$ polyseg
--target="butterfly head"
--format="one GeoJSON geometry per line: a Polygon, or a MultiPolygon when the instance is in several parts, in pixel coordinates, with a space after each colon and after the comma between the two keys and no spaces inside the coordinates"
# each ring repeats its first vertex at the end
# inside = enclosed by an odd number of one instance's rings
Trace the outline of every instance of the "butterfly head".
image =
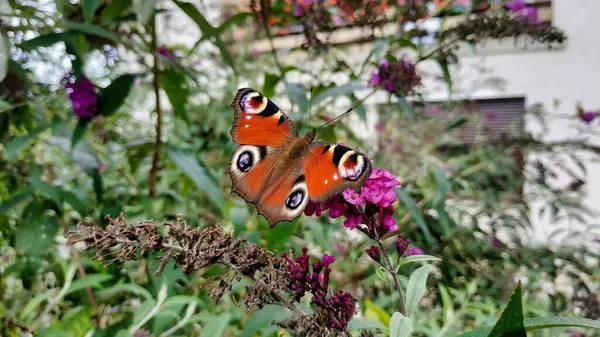
{"type": "Polygon", "coordinates": [[[304,138],[309,144],[311,143],[315,140],[316,136],[317,129],[314,129],[305,134],[304,138]]]}

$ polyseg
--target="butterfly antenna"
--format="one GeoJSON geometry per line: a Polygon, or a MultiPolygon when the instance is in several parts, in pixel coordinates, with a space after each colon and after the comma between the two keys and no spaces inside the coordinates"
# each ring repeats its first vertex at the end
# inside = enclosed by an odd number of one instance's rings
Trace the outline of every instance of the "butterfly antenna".
{"type": "Polygon", "coordinates": [[[329,121],[328,121],[315,129],[316,130],[317,130],[331,123],[332,123],[337,120],[346,115],[354,110],[355,109],[351,108],[342,114],[329,121]]]}

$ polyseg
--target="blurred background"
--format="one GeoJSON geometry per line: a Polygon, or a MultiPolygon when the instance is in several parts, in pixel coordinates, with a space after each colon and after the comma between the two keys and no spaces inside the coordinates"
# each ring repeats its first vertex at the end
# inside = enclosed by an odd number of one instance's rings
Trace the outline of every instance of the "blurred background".
{"type": "MultiPolygon", "coordinates": [[[[525,317],[568,315],[597,319],[600,315],[599,284],[600,124],[600,63],[597,56],[600,2],[593,0],[470,1],[466,0],[272,0],[235,1],[227,0],[0,0],[0,323],[0,336],[112,336],[135,325],[137,336],[274,336],[287,334],[268,320],[273,314],[266,309],[249,312],[236,304],[244,294],[245,279],[233,286],[232,295],[215,304],[198,285],[227,271],[219,266],[187,274],[168,266],[160,277],[151,272],[153,256],[105,267],[80,248],[67,244],[64,234],[81,222],[104,227],[106,214],[115,218],[122,212],[130,224],[142,220],[173,221],[180,213],[190,226],[202,228],[216,223],[278,254],[307,247],[311,256],[333,255],[338,258],[331,278],[335,287],[351,292],[359,301],[359,315],[388,324],[397,296],[364,251],[370,239],[326,215],[306,215],[271,229],[255,208],[231,192],[228,164],[235,146],[230,135],[234,112],[229,106],[239,88],[252,86],[271,99],[297,124],[301,134],[353,107],[356,111],[319,131],[317,137],[329,142],[341,142],[366,154],[377,168],[392,172],[401,184],[402,199],[395,203],[394,220],[403,236],[411,239],[410,255],[428,254],[440,258],[431,274],[419,318],[412,323],[416,336],[455,336],[460,332],[494,323],[518,279],[523,282],[525,317]],[[154,313],[162,282],[167,281],[169,304],[154,313]],[[218,317],[222,323],[213,333],[205,328],[218,317]]],[[[599,332],[565,329],[530,332],[540,336],[597,336],[599,332]]],[[[411,263],[399,270],[402,284],[415,268],[411,263]]]]}

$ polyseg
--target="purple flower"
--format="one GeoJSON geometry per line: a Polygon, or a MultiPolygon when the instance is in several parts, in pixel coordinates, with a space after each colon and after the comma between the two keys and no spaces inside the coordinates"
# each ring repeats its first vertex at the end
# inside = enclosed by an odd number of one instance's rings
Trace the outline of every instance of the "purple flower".
{"type": "Polygon", "coordinates": [[[295,10],[294,11],[294,16],[299,17],[303,16],[304,12],[304,10],[301,6],[297,6],[295,10]]]}
{"type": "Polygon", "coordinates": [[[598,112],[594,111],[585,111],[581,113],[581,120],[586,123],[588,124],[592,122],[598,116],[598,112]]]}
{"type": "Polygon", "coordinates": [[[410,61],[405,59],[395,62],[384,59],[379,64],[377,70],[372,72],[368,82],[369,86],[378,86],[393,94],[408,94],[417,86],[421,84],[421,77],[417,74],[415,65],[410,61]]]}
{"type": "Polygon", "coordinates": [[[98,98],[97,91],[93,83],[83,74],[80,79],[76,80],[73,76],[69,76],[65,85],[66,91],[71,101],[74,114],[81,119],[90,119],[96,115],[98,107],[98,98]]]}
{"type": "Polygon", "coordinates": [[[306,292],[310,292],[313,296],[312,303],[316,305],[320,317],[324,317],[326,322],[330,328],[341,330],[345,330],[348,322],[352,317],[356,311],[356,301],[349,292],[337,291],[329,297],[329,278],[331,271],[330,265],[335,262],[335,257],[325,254],[322,259],[310,265],[310,259],[307,253],[307,247],[302,249],[302,255],[293,260],[285,252],[280,256],[288,262],[288,268],[290,272],[291,280],[289,287],[294,296],[295,300],[299,300],[306,292]]]}
{"type": "Polygon", "coordinates": [[[411,247],[407,249],[405,255],[408,256],[419,255],[423,255],[424,253],[423,249],[422,249],[418,247],[411,247]]]}
{"type": "Polygon", "coordinates": [[[356,206],[360,205],[364,202],[364,198],[358,193],[355,190],[351,189],[345,189],[342,194],[343,194],[344,199],[350,203],[351,204],[356,206]]]}
{"type": "Polygon", "coordinates": [[[396,242],[396,250],[398,254],[398,256],[402,256],[406,251],[408,246],[410,243],[410,239],[408,239],[404,240],[402,235],[398,235],[396,242]]]}
{"type": "Polygon", "coordinates": [[[172,61],[175,61],[176,58],[174,52],[170,49],[164,46],[160,46],[157,50],[157,51],[159,54],[164,56],[172,61]]]}
{"type": "Polygon", "coordinates": [[[507,8],[512,11],[517,11],[522,9],[526,7],[526,1],[524,0],[511,0],[513,1],[509,1],[506,5],[507,8]]]}
{"type": "Polygon", "coordinates": [[[384,216],[383,221],[384,226],[389,230],[387,231],[395,232],[397,229],[398,231],[398,225],[397,227],[396,222],[393,216],[389,214],[388,214],[384,216]]]}
{"type": "Polygon", "coordinates": [[[492,240],[492,244],[494,248],[502,248],[504,247],[504,243],[500,240],[496,238],[495,238],[492,240]]]}
{"type": "Polygon", "coordinates": [[[370,257],[375,261],[379,263],[381,260],[381,254],[379,246],[373,245],[372,246],[366,249],[365,251],[369,257],[370,257]]]}
{"type": "Polygon", "coordinates": [[[357,228],[359,224],[363,223],[362,222],[362,216],[358,215],[351,214],[347,214],[347,217],[343,224],[346,228],[353,229],[357,228]]]}

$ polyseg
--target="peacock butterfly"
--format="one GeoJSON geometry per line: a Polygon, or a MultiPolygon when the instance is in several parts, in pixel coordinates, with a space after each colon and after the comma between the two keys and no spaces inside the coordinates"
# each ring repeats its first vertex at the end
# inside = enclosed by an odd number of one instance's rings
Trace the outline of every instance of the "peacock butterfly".
{"type": "Polygon", "coordinates": [[[339,144],[331,144],[315,139],[317,128],[300,137],[292,120],[270,100],[253,88],[241,88],[237,93],[231,105],[234,110],[234,121],[231,133],[233,141],[240,145],[234,150],[230,163],[229,171],[232,182],[232,190],[248,202],[255,204],[257,211],[268,220],[270,226],[274,227],[279,221],[290,221],[302,214],[309,201],[321,202],[349,187],[359,191],[371,172],[371,163],[365,156],[354,150],[339,144]]]}

